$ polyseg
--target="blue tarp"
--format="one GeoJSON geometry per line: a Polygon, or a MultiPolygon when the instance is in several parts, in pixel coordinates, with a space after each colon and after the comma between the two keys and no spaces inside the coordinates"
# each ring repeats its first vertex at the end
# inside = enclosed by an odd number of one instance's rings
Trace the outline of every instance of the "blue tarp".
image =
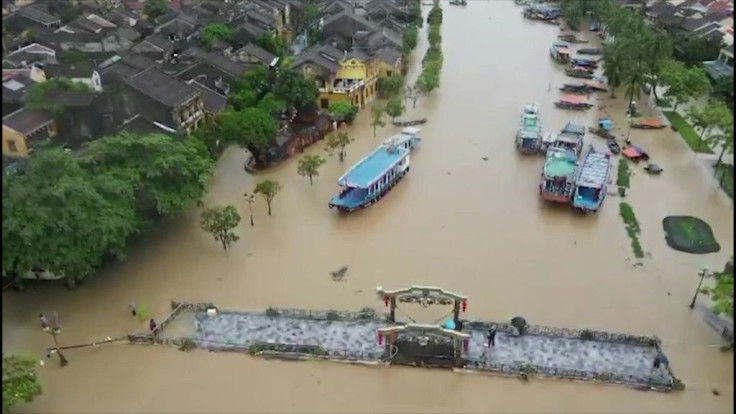
{"type": "Polygon", "coordinates": [[[602,129],[606,131],[610,131],[611,130],[613,125],[611,119],[607,118],[600,118],[599,121],[599,125],[600,129],[602,129]]]}

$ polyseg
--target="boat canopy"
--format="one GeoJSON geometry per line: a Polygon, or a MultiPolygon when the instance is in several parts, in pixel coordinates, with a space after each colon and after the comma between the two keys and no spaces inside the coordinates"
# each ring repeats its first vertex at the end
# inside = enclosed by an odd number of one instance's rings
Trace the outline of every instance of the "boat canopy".
{"type": "MultiPolygon", "coordinates": [[[[586,130],[584,125],[575,124],[571,122],[568,122],[562,130],[561,133],[565,134],[584,135],[586,130]]],[[[575,94],[571,96],[575,97],[575,94]]]]}
{"type": "Polygon", "coordinates": [[[392,168],[401,162],[409,153],[407,149],[401,147],[389,146],[379,146],[376,150],[361,160],[352,167],[342,176],[338,179],[338,185],[346,187],[367,189],[369,187],[379,179],[392,168]]]}
{"type": "Polygon", "coordinates": [[[573,104],[580,104],[587,103],[587,97],[582,95],[564,95],[560,97],[560,101],[573,104]]]}
{"type": "Polygon", "coordinates": [[[544,173],[545,177],[560,177],[572,175],[576,170],[576,159],[574,153],[571,151],[559,148],[551,148],[547,153],[547,158],[544,167],[544,173]]]}
{"type": "Polygon", "coordinates": [[[634,123],[651,127],[655,128],[659,128],[662,124],[660,119],[658,118],[644,118],[646,119],[641,119],[634,121],[634,123]]]}
{"type": "Polygon", "coordinates": [[[579,186],[598,189],[603,187],[607,182],[610,166],[610,154],[595,152],[591,151],[587,155],[580,170],[580,174],[576,181],[576,185],[579,186]]]}
{"type": "Polygon", "coordinates": [[[551,144],[555,142],[557,139],[557,135],[555,134],[549,133],[545,133],[542,138],[542,142],[547,144],[551,144]]]}

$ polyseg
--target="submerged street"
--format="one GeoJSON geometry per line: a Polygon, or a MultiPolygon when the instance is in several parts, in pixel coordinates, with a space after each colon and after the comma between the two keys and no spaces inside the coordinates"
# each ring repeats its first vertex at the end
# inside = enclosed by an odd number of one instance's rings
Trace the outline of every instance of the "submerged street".
{"type": "MultiPolygon", "coordinates": [[[[521,18],[521,8],[508,1],[472,1],[465,8],[443,4],[442,47],[444,58],[440,88],[418,102],[407,118],[427,117],[421,146],[411,153],[411,171],[380,203],[345,216],[327,208],[339,176],[399,128],[387,125],[374,139],[367,108],[348,131],[354,139],[342,164],[332,156],[313,182],[296,174],[298,156],[271,172],[254,177],[244,172],[245,151],[230,147],[220,159],[204,205],[235,204],[244,218],[249,208],[241,196],[263,178],[277,179],[285,189],[274,198],[272,217],[260,198],[254,205],[255,227],[243,220],[236,231],[242,239],[226,251],[199,227],[199,208],[167,222],[140,242],[122,263],[112,265],[74,291],[46,284],[20,293],[3,292],[3,348],[41,355],[52,339],[37,328],[37,313],[57,309],[63,317],[62,345],[79,343],[146,329],[146,324],[130,317],[126,307],[132,301],[149,306],[156,317],[167,315],[171,299],[216,303],[227,308],[258,309],[273,307],[352,310],[384,306],[376,300],[374,287],[401,288],[415,284],[441,287],[470,296],[467,313],[480,320],[507,321],[520,314],[532,324],[657,336],[687,390],[674,394],[644,393],[625,388],[557,381],[515,379],[406,368],[371,368],[315,362],[291,363],[260,360],[244,355],[118,344],[68,352],[68,367],[50,363],[39,369],[45,393],[17,412],[559,412],[731,412],[733,405],[733,353],[719,353],[720,339],[699,309],[688,309],[701,267],[721,268],[733,251],[733,204],[710,176],[708,168],[673,130],[631,130],[631,142],[644,147],[666,172],[660,177],[647,176],[637,164],[626,199],[636,211],[645,258],[637,266],[618,210],[619,197],[608,196],[600,212],[586,215],[541,201],[538,188],[543,157],[518,155],[513,138],[524,104],[538,103],[544,132],[557,132],[569,121],[592,126],[600,115],[613,118],[619,139],[627,134],[623,92],[610,102],[609,94],[596,94],[597,106],[585,112],[556,110],[557,88],[566,82],[563,66],[549,59],[548,49],[560,28],[521,18]],[[695,215],[710,224],[722,251],[698,256],[675,251],[665,244],[661,221],[667,215],[695,215]],[[334,281],[329,272],[346,265],[350,267],[342,281],[334,281]]],[[[408,79],[415,79],[427,44],[426,31],[421,31],[408,79]]],[[[442,315],[407,307],[413,318],[431,321],[442,315]]],[[[588,133],[585,140],[604,149],[604,141],[588,133]]],[[[307,154],[324,154],[323,142],[308,148],[307,154]]]]}

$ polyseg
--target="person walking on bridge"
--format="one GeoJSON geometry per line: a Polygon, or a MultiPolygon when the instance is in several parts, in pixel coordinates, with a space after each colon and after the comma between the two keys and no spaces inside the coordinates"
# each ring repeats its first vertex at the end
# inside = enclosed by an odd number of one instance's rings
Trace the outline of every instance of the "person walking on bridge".
{"type": "Polygon", "coordinates": [[[497,331],[495,325],[491,327],[492,328],[488,331],[487,338],[488,342],[485,345],[486,348],[495,347],[495,338],[497,331]]]}

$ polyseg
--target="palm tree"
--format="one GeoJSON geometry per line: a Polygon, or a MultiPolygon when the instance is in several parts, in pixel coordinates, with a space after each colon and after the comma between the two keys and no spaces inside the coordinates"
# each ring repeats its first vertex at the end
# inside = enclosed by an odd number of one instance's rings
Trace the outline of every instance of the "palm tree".
{"type": "Polygon", "coordinates": [[[615,98],[615,89],[621,85],[621,77],[623,69],[623,61],[621,53],[618,46],[615,44],[606,44],[603,49],[604,67],[604,76],[607,78],[609,86],[611,89],[611,98],[615,98]]]}
{"type": "Polygon", "coordinates": [[[638,99],[641,95],[645,82],[645,74],[642,69],[643,69],[642,65],[630,65],[622,72],[622,81],[625,88],[625,97],[629,98],[628,108],[631,108],[631,106],[635,97],[638,99]]]}
{"type": "Polygon", "coordinates": [[[661,31],[657,31],[652,36],[648,36],[644,44],[643,48],[646,52],[648,78],[648,82],[653,92],[656,101],[660,101],[656,93],[656,88],[658,83],[657,78],[663,62],[672,56],[673,50],[672,44],[668,35],[661,31]]]}

